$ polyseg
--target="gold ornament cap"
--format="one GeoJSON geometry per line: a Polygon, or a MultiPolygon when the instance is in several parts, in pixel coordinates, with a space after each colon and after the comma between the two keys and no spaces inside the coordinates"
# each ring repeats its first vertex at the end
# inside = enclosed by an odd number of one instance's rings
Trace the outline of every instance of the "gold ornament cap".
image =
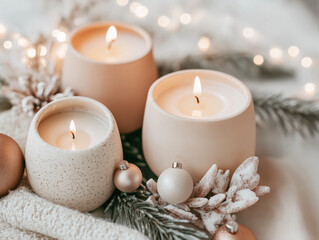
{"type": "Polygon", "coordinates": [[[238,230],[238,223],[234,221],[230,221],[228,222],[227,222],[225,226],[227,231],[230,233],[236,233],[238,230]]]}
{"type": "Polygon", "coordinates": [[[119,169],[122,170],[127,170],[129,167],[131,165],[127,162],[129,161],[123,160],[119,166],[119,169]]]}
{"type": "Polygon", "coordinates": [[[177,168],[182,169],[182,163],[177,162],[173,162],[172,167],[173,168],[177,168]]]}

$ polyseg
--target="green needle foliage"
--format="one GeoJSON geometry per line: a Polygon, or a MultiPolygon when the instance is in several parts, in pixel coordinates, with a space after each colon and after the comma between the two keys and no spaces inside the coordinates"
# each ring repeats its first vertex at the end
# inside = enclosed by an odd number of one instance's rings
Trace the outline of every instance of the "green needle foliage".
{"type": "MultiPolygon", "coordinates": [[[[179,239],[196,240],[205,238],[208,236],[203,232],[197,230],[191,226],[188,227],[184,225],[189,223],[189,221],[176,219],[167,214],[163,208],[155,207],[145,200],[152,194],[149,191],[143,184],[135,193],[124,193],[119,191],[115,191],[110,200],[106,204],[105,212],[111,212],[111,221],[131,227],[141,232],[150,238],[155,240],[159,239],[172,240],[179,239]]],[[[146,163],[142,149],[142,142],[141,138],[142,132],[140,129],[132,133],[121,136],[124,155],[124,158],[140,167],[141,170],[145,179],[151,178],[155,179],[157,178],[152,172],[146,163]]]]}
{"type": "Polygon", "coordinates": [[[286,135],[294,133],[299,133],[302,137],[313,136],[317,133],[319,133],[319,103],[314,101],[308,101],[292,98],[285,98],[280,95],[265,96],[267,97],[254,96],[254,103],[256,115],[257,119],[259,119],[261,123],[273,124],[279,126],[286,135]]]}
{"type": "Polygon", "coordinates": [[[164,239],[167,240],[198,240],[200,239],[207,238],[207,234],[190,226],[184,226],[189,223],[187,220],[182,220],[176,219],[168,215],[163,208],[153,206],[152,204],[145,201],[150,194],[146,188],[143,185],[139,190],[133,193],[125,193],[116,191],[107,205],[105,212],[110,211],[111,213],[111,220],[115,223],[119,223],[128,226],[141,232],[146,235],[149,239],[160,240],[164,239]]]}
{"type": "Polygon", "coordinates": [[[5,97],[0,96],[0,112],[7,110],[9,110],[12,106],[12,105],[9,100],[5,97]]]}

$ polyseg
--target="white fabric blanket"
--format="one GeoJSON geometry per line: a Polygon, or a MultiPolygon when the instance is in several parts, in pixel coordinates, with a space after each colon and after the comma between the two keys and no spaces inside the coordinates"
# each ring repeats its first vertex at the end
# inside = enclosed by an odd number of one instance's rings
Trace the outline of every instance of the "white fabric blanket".
{"type": "Polygon", "coordinates": [[[22,186],[12,192],[8,195],[0,200],[0,239],[72,239],[76,240],[87,239],[117,239],[121,240],[126,239],[130,240],[143,239],[148,239],[144,235],[136,231],[120,225],[117,225],[95,217],[89,214],[85,214],[50,202],[43,199],[32,193],[31,189],[27,187],[22,186]]]}

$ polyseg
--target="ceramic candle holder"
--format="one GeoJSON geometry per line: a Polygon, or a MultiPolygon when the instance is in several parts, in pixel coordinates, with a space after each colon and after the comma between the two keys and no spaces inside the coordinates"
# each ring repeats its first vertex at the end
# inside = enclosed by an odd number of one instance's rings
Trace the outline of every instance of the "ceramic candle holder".
{"type": "MultiPolygon", "coordinates": [[[[70,36],[68,44],[68,49],[64,64],[62,75],[62,83],[63,87],[71,86],[76,94],[89,97],[97,100],[107,106],[114,115],[119,127],[120,133],[127,133],[135,130],[141,127],[142,123],[147,93],[150,86],[158,77],[156,65],[152,53],[152,44],[150,36],[142,29],[138,27],[122,23],[102,22],[92,24],[75,30],[70,36]],[[116,47],[116,41],[120,41],[122,32],[128,36],[132,35],[145,45],[141,51],[136,51],[134,42],[128,40],[126,45],[129,45],[128,53],[130,49],[134,52],[127,59],[110,62],[101,61],[88,57],[81,53],[83,50],[83,44],[87,39],[95,37],[95,34],[103,34],[103,42],[107,29],[113,24],[117,28],[118,34],[118,39],[111,45],[116,47]]],[[[107,54],[102,42],[101,48],[101,52],[107,54]]]]}
{"type": "Polygon", "coordinates": [[[156,81],[150,88],[148,95],[145,112],[142,137],[144,154],[147,162],[150,167],[156,175],[160,175],[162,171],[170,167],[173,161],[177,161],[183,163],[183,168],[189,172],[193,178],[194,182],[199,181],[210,167],[215,163],[221,169],[229,169],[233,172],[241,162],[248,157],[254,155],[255,151],[255,123],[253,102],[249,89],[239,80],[229,75],[219,72],[207,70],[187,70],[177,72],[164,76],[156,81]],[[176,115],[168,112],[161,108],[158,102],[162,94],[169,91],[176,86],[180,86],[189,81],[194,81],[195,76],[199,76],[202,79],[210,79],[218,83],[226,84],[233,88],[237,89],[243,100],[241,109],[224,117],[198,118],[185,117],[176,115]]]}
{"type": "Polygon", "coordinates": [[[119,132],[115,121],[110,111],[102,104],[92,99],[84,97],[70,97],[55,101],[45,106],[36,114],[31,123],[27,140],[25,158],[28,177],[33,190],[40,196],[46,199],[59,204],[82,211],[90,211],[95,209],[104,203],[111,195],[114,190],[113,179],[113,172],[123,158],[123,154],[119,132]],[[91,146],[80,150],[65,150],[49,144],[41,138],[38,130],[41,123],[46,119],[62,112],[69,112],[76,111],[86,113],[100,119],[104,125],[105,134],[100,141],[95,143],[91,146]]]}

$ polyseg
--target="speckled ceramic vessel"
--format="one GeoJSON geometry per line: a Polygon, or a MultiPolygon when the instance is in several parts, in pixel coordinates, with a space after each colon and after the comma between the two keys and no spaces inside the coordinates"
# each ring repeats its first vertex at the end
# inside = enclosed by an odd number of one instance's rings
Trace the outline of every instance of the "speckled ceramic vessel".
{"type": "Polygon", "coordinates": [[[92,99],[84,97],[71,97],[55,101],[45,106],[37,113],[33,119],[30,127],[26,145],[26,153],[25,155],[28,177],[33,190],[40,196],[46,199],[59,204],[82,211],[90,211],[95,209],[104,203],[111,195],[114,190],[113,179],[113,173],[116,167],[123,158],[123,154],[120,137],[117,125],[111,112],[102,104],[92,99]],[[107,131],[104,138],[98,143],[86,149],[73,151],[61,149],[54,146],[50,145],[41,138],[38,131],[38,127],[41,122],[48,117],[60,112],[73,110],[82,111],[88,111],[100,117],[107,126],[107,131]]]}

